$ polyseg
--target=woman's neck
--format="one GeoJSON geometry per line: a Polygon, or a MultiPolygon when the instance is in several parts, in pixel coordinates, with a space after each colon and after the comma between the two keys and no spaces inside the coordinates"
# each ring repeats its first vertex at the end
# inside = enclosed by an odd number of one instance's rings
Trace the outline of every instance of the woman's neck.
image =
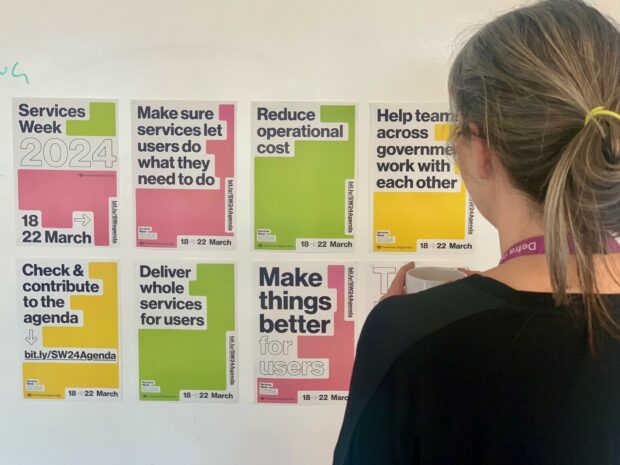
{"type": "MultiPolygon", "coordinates": [[[[499,281],[517,290],[536,292],[552,292],[552,288],[548,266],[544,255],[530,255],[516,258],[494,268],[484,271],[482,275],[499,281]]],[[[600,293],[607,294],[620,294],[620,254],[603,255],[599,254],[594,256],[594,267],[600,293]]],[[[575,264],[573,259],[569,257],[568,264],[568,282],[567,293],[581,293],[581,288],[578,283],[575,264]]]]}
{"type": "Polygon", "coordinates": [[[532,237],[544,235],[544,231],[542,218],[542,214],[537,213],[534,207],[524,202],[514,202],[511,207],[503,209],[496,216],[494,223],[499,235],[500,251],[502,256],[510,247],[519,242],[532,237]]]}
{"type": "MultiPolygon", "coordinates": [[[[520,290],[539,292],[551,292],[552,288],[550,276],[545,254],[516,257],[501,265],[486,271],[483,275],[500,281],[515,289],[520,290]]],[[[501,253],[502,255],[513,245],[528,238],[545,235],[541,217],[531,213],[527,208],[517,207],[500,215],[496,224],[499,236],[501,253]]],[[[596,255],[594,262],[600,293],[620,293],[620,254],[606,255],[596,255]]],[[[574,260],[569,257],[568,264],[568,292],[577,293],[581,292],[578,282],[574,260]]]]}
{"type": "MultiPolygon", "coordinates": [[[[544,235],[542,208],[513,189],[507,189],[496,193],[496,206],[491,221],[497,229],[499,237],[501,255],[505,254],[508,249],[515,244],[526,239],[544,235]]],[[[551,292],[552,288],[549,271],[545,255],[528,255],[515,258],[505,263],[482,273],[483,275],[500,281],[515,289],[520,290],[539,292],[551,292]]],[[[594,265],[600,291],[604,293],[620,293],[620,254],[594,256],[594,265]]],[[[569,256],[568,263],[568,292],[580,293],[574,260],[569,256]]]]}

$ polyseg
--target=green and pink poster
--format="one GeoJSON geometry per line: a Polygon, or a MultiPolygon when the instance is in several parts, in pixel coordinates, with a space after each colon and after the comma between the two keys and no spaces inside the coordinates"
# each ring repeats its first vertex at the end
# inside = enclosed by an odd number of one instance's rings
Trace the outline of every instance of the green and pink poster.
{"type": "Polygon", "coordinates": [[[17,184],[17,245],[38,246],[110,246],[118,243],[118,161],[119,153],[117,133],[117,102],[97,99],[68,99],[14,98],[13,103],[14,153],[17,184]]]}
{"type": "Polygon", "coordinates": [[[233,263],[206,263],[190,260],[139,261],[135,266],[136,296],[135,306],[138,326],[140,400],[218,402],[237,402],[237,348],[235,314],[235,271],[233,263]]]}
{"type": "Polygon", "coordinates": [[[256,250],[277,250],[323,252],[345,252],[354,250],[355,192],[355,143],[356,105],[342,104],[263,102],[252,104],[252,130],[251,147],[254,160],[254,241],[256,250]]]}

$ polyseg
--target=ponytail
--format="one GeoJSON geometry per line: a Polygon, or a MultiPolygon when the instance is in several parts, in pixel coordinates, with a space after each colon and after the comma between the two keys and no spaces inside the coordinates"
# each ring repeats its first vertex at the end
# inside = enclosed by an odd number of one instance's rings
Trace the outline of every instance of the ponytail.
{"type": "Polygon", "coordinates": [[[611,153],[605,148],[610,146],[611,134],[601,133],[602,125],[611,133],[610,124],[620,126],[620,122],[603,122],[600,128],[587,126],[572,139],[561,154],[551,174],[547,187],[543,210],[547,262],[556,305],[570,306],[575,304],[569,297],[567,290],[569,284],[568,267],[568,257],[572,254],[575,263],[577,286],[582,290],[581,299],[586,312],[586,324],[588,345],[592,353],[596,353],[595,328],[601,327],[620,339],[620,326],[610,314],[606,303],[600,294],[594,261],[594,254],[606,253],[607,243],[614,236],[607,231],[618,231],[620,219],[620,152],[611,153]]]}
{"type": "Polygon", "coordinates": [[[601,327],[620,339],[620,325],[614,319],[600,291],[595,263],[606,250],[606,240],[620,235],[620,122],[612,114],[620,111],[620,32],[615,24],[593,8],[578,0],[548,0],[504,14],[482,28],[461,49],[450,70],[449,89],[452,111],[460,115],[464,123],[473,122],[479,126],[515,186],[539,207],[544,223],[547,258],[554,300],[557,305],[572,307],[581,302],[584,308],[588,345],[595,354],[597,328],[601,327]],[[569,291],[573,286],[582,289],[580,298],[569,291]]]}

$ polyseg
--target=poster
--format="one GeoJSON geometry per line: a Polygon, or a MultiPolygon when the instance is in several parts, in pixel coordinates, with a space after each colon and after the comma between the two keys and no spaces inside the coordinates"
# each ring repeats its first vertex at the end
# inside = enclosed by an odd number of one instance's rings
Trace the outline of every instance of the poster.
{"type": "MultiPolygon", "coordinates": [[[[366,264],[366,307],[363,313],[365,317],[378,303],[382,297],[388,290],[397,273],[400,268],[409,262],[404,261],[374,261],[366,264]]],[[[443,260],[416,261],[416,268],[424,267],[461,268],[470,269],[468,256],[457,256],[457,259],[453,260],[449,259],[443,260]]]]}
{"type": "Polygon", "coordinates": [[[254,202],[255,250],[277,250],[327,252],[335,251],[344,252],[354,250],[355,144],[356,105],[308,103],[265,102],[252,104],[252,131],[251,148],[254,159],[254,202]]]}
{"type": "Polygon", "coordinates": [[[407,263],[406,261],[398,262],[393,262],[372,262],[367,264],[366,297],[366,315],[370,312],[389,288],[398,270],[407,263]]]}
{"type": "Polygon", "coordinates": [[[136,247],[231,250],[235,245],[235,104],[198,101],[151,101],[132,101],[132,139],[133,181],[135,190],[136,234],[136,247]]]}
{"type": "Polygon", "coordinates": [[[18,306],[22,314],[23,374],[23,393],[25,398],[79,400],[119,398],[119,349],[118,262],[81,259],[32,259],[18,261],[18,306]]]}
{"type": "Polygon", "coordinates": [[[307,262],[293,263],[255,263],[255,277],[257,285],[255,308],[258,314],[256,320],[257,330],[254,350],[255,358],[257,403],[322,404],[346,402],[354,356],[356,332],[356,292],[357,269],[353,264],[307,262]]]}
{"type": "Polygon", "coordinates": [[[237,402],[237,342],[235,322],[235,273],[233,264],[220,264],[191,261],[160,260],[137,263],[135,270],[136,290],[135,305],[138,320],[140,399],[147,400],[216,402],[237,402]]]}
{"type": "Polygon", "coordinates": [[[47,99],[13,98],[14,153],[17,184],[17,245],[42,246],[110,246],[118,243],[118,202],[117,173],[118,167],[117,102],[92,99],[47,99]]]}
{"type": "Polygon", "coordinates": [[[371,105],[371,162],[372,222],[373,252],[414,252],[420,255],[447,256],[458,254],[469,254],[473,252],[474,216],[475,208],[467,193],[454,159],[453,149],[448,143],[453,118],[445,104],[388,103],[371,105]]]}

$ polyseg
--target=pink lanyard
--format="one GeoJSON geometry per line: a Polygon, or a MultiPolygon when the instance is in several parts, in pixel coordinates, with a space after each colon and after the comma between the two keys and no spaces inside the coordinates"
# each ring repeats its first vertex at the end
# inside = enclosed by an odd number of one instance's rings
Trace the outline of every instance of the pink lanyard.
{"type": "MultiPolygon", "coordinates": [[[[502,256],[499,263],[500,265],[514,258],[520,257],[521,256],[545,254],[544,236],[537,236],[535,237],[529,238],[516,243],[507,250],[502,256]]],[[[620,245],[614,238],[609,238],[607,242],[607,253],[620,253],[620,245]]]]}

